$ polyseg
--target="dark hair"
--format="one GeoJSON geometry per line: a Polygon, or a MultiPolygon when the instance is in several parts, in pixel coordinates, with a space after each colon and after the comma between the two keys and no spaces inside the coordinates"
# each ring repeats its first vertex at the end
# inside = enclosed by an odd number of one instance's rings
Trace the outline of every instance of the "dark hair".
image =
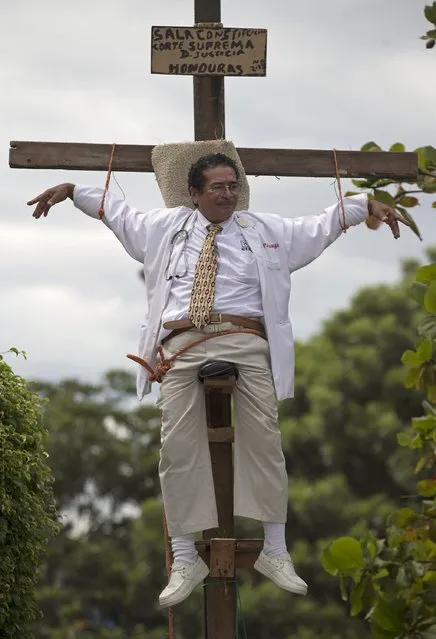
{"type": "Polygon", "coordinates": [[[203,190],[205,183],[204,171],[211,168],[215,168],[219,166],[227,166],[233,169],[238,181],[240,176],[238,168],[234,160],[226,155],[221,153],[214,153],[216,154],[211,154],[200,157],[195,163],[191,165],[188,176],[188,187],[191,187],[200,192],[203,190]]]}

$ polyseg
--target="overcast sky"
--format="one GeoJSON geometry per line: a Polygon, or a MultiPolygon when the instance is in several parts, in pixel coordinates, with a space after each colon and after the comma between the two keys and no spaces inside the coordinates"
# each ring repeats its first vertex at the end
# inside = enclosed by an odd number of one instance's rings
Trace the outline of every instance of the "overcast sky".
{"type": "MultiPolygon", "coordinates": [[[[124,354],[136,351],[137,330],[144,312],[144,287],[137,274],[138,267],[103,225],[82,215],[70,202],[55,207],[47,219],[35,221],[24,202],[49,186],[66,181],[104,186],[104,173],[20,170],[8,168],[9,140],[24,140],[152,144],[193,139],[192,78],[150,74],[150,33],[152,25],[192,26],[194,0],[74,0],[16,0],[3,4],[0,28],[0,140],[0,291],[0,352],[13,345],[28,352],[28,360],[13,362],[16,371],[30,378],[59,379],[70,375],[94,382],[111,367],[134,369],[124,354]]],[[[268,32],[267,78],[227,78],[226,83],[226,135],[238,146],[338,149],[359,149],[367,140],[375,140],[385,148],[400,140],[411,150],[426,144],[435,145],[436,54],[425,49],[419,37],[427,28],[420,0],[346,0],[299,2],[295,0],[222,0],[222,18],[225,26],[266,28],[268,32]]],[[[363,285],[397,280],[401,257],[422,257],[425,246],[436,243],[436,214],[427,198],[415,212],[425,240],[421,243],[408,231],[396,242],[386,229],[373,234],[363,226],[350,231],[313,264],[294,276],[292,312],[296,337],[303,340],[315,332],[333,310],[346,306],[351,296],[363,285]]],[[[252,210],[291,216],[313,213],[336,201],[332,179],[250,178],[252,210]]],[[[144,210],[161,205],[161,197],[152,174],[115,174],[130,203],[144,210]]]]}

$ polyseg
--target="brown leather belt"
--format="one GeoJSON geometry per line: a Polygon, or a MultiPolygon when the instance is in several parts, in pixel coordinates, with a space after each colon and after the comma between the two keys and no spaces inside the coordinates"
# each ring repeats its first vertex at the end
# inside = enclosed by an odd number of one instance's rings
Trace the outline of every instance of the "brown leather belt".
{"type": "MultiPolygon", "coordinates": [[[[208,325],[228,322],[241,327],[265,333],[265,328],[262,322],[254,318],[249,318],[235,315],[216,313],[210,313],[208,325]]],[[[187,319],[164,322],[163,328],[172,330],[170,334],[163,338],[162,344],[178,334],[195,327],[194,326],[190,319],[187,319]]]]}

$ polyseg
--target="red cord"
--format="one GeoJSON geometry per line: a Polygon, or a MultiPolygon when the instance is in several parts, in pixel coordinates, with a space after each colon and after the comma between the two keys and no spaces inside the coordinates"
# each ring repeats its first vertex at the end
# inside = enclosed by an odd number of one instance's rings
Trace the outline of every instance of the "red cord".
{"type": "Polygon", "coordinates": [[[336,176],[338,187],[339,197],[339,201],[341,209],[342,215],[342,223],[341,225],[343,232],[346,232],[349,227],[346,223],[345,213],[345,209],[343,199],[341,185],[339,169],[336,151],[337,150],[333,149],[333,153],[335,166],[336,176]]]}
{"type": "Polygon", "coordinates": [[[104,216],[104,207],[106,195],[108,191],[112,171],[112,167],[116,145],[115,142],[112,147],[106,181],[102,198],[100,206],[98,210],[98,215],[101,220],[104,216]]]}

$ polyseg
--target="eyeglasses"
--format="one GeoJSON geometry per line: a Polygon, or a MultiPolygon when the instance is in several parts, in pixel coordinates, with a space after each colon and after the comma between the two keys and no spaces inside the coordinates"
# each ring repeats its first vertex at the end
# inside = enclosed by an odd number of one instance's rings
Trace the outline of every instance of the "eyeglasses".
{"type": "Polygon", "coordinates": [[[228,190],[232,195],[236,195],[240,193],[241,189],[241,185],[238,183],[232,183],[228,184],[220,183],[216,183],[211,185],[208,189],[211,193],[215,194],[219,194],[224,193],[228,190]]]}

